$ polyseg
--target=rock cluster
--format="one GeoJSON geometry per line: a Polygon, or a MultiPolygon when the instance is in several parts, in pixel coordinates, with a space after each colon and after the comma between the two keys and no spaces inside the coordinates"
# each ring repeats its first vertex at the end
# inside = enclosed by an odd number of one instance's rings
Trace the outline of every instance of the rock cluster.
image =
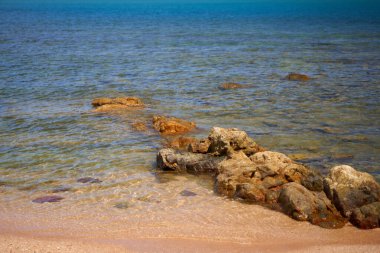
{"type": "Polygon", "coordinates": [[[338,228],[344,226],[348,218],[355,225],[361,228],[371,228],[379,226],[379,198],[380,194],[379,185],[369,174],[358,172],[348,166],[339,166],[332,169],[329,176],[324,179],[321,174],[306,166],[294,161],[282,153],[267,151],[261,147],[243,131],[234,128],[228,129],[213,127],[207,139],[199,140],[192,138],[178,139],[177,143],[170,148],[161,149],[156,156],[158,169],[192,173],[211,173],[215,178],[215,189],[217,193],[232,198],[240,199],[248,202],[260,204],[282,211],[294,219],[304,221],[327,228],[338,228]]]}

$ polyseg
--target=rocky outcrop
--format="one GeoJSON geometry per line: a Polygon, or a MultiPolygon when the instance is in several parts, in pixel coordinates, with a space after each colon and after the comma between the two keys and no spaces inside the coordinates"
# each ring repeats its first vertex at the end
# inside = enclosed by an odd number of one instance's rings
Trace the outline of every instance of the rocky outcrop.
{"type": "Polygon", "coordinates": [[[221,195],[263,205],[277,210],[281,210],[294,219],[307,222],[326,228],[340,228],[349,220],[356,226],[362,228],[370,228],[379,227],[380,215],[380,187],[373,177],[366,173],[359,172],[348,166],[338,166],[331,169],[329,176],[323,179],[320,173],[302,164],[296,162],[284,154],[271,151],[266,151],[261,147],[243,131],[235,128],[228,129],[213,127],[207,139],[200,140],[189,137],[177,138],[172,146],[177,149],[168,148],[160,150],[157,155],[157,165],[160,169],[180,172],[199,173],[209,173],[215,177],[215,191],[221,195]]]}
{"type": "Polygon", "coordinates": [[[245,87],[242,85],[237,83],[233,83],[229,82],[230,83],[224,83],[219,86],[220,89],[223,90],[228,90],[241,88],[245,87]]]}
{"type": "Polygon", "coordinates": [[[154,128],[159,132],[164,135],[170,135],[183,134],[192,130],[196,127],[196,124],[193,122],[186,121],[178,118],[172,117],[158,116],[154,116],[152,121],[153,125],[154,128]]]}
{"type": "Polygon", "coordinates": [[[308,221],[311,223],[327,228],[338,228],[343,227],[346,222],[323,192],[316,192],[310,191],[300,184],[292,182],[294,183],[286,183],[280,193],[278,201],[284,212],[294,219],[301,221],[308,221]]]}
{"type": "Polygon", "coordinates": [[[209,172],[215,172],[218,164],[224,159],[219,157],[215,157],[205,154],[199,154],[188,152],[183,152],[169,148],[159,150],[157,157],[157,168],[164,170],[170,170],[178,172],[186,172],[194,174],[209,172]]]}
{"type": "Polygon", "coordinates": [[[353,168],[347,165],[342,165],[334,167],[330,171],[328,177],[325,178],[324,183],[324,189],[327,195],[343,216],[349,218],[354,225],[364,228],[376,227],[380,226],[378,220],[374,223],[375,218],[380,216],[379,208],[376,208],[379,204],[371,204],[380,201],[380,186],[372,176],[367,173],[357,171],[353,168]]]}
{"type": "Polygon", "coordinates": [[[294,81],[309,81],[310,79],[307,75],[296,73],[289,73],[286,77],[287,80],[294,81]]]}
{"type": "Polygon", "coordinates": [[[210,144],[208,151],[208,153],[219,156],[223,155],[227,155],[228,151],[232,152],[233,151],[242,151],[248,156],[260,151],[263,151],[264,149],[258,145],[255,141],[248,136],[246,132],[240,130],[235,128],[231,128],[227,129],[218,127],[213,127],[208,137],[210,144]]]}
{"type": "Polygon", "coordinates": [[[92,101],[92,105],[96,108],[95,109],[94,111],[99,112],[105,112],[113,110],[119,110],[135,108],[140,108],[144,107],[144,105],[142,101],[138,98],[134,97],[120,97],[118,98],[97,98],[92,101]]]}

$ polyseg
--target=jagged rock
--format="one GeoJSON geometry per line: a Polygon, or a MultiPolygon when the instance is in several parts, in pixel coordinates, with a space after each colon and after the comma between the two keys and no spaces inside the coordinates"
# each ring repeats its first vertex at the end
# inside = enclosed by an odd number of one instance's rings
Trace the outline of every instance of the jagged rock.
{"type": "MultiPolygon", "coordinates": [[[[343,216],[349,218],[354,221],[354,225],[360,224],[359,220],[364,216],[359,213],[366,214],[368,208],[364,208],[362,212],[360,208],[369,204],[380,201],[380,186],[370,174],[363,172],[356,171],[355,169],[347,165],[339,165],[341,166],[336,166],[330,170],[328,177],[325,178],[324,183],[324,189],[326,194],[343,216]],[[352,217],[354,210],[355,212],[355,217],[352,217]]],[[[379,210],[378,208],[373,210],[379,210]]],[[[377,215],[380,215],[378,212],[377,215]]],[[[368,226],[362,225],[366,227],[368,226]]]]}
{"type": "Polygon", "coordinates": [[[208,138],[210,142],[210,145],[208,151],[209,153],[213,153],[215,155],[226,155],[229,150],[233,151],[237,151],[241,150],[248,156],[260,151],[265,150],[257,144],[248,136],[246,132],[240,130],[235,128],[225,129],[226,128],[213,127],[210,133],[208,138]]]}
{"type": "MultiPolygon", "coordinates": [[[[283,184],[290,182],[295,182],[303,185],[310,190],[317,191],[322,191],[322,178],[319,174],[308,168],[300,164],[295,163],[289,158],[283,154],[269,151],[259,152],[249,158],[241,151],[230,154],[228,158],[219,163],[217,172],[216,183],[216,189],[220,194],[232,197],[237,197],[256,202],[258,201],[266,202],[266,198],[262,197],[258,198],[257,195],[266,195],[268,191],[276,191],[280,190],[283,184]],[[252,190],[256,196],[250,199],[252,190]],[[252,185],[250,188],[247,184],[252,185]],[[239,192],[236,190],[239,188],[239,192]]],[[[269,199],[272,203],[274,194],[271,194],[269,199]]]]}
{"type": "Polygon", "coordinates": [[[159,150],[157,157],[157,168],[164,170],[171,170],[179,172],[186,172],[195,174],[199,173],[210,172],[215,172],[218,164],[224,159],[220,157],[215,157],[205,154],[197,154],[189,152],[183,152],[168,148],[159,150]]]}
{"type": "Polygon", "coordinates": [[[222,84],[218,87],[222,90],[227,90],[234,89],[243,88],[244,86],[240,84],[236,83],[224,83],[222,84]]]}
{"type": "Polygon", "coordinates": [[[192,130],[196,127],[196,123],[187,121],[173,117],[158,116],[154,116],[153,119],[153,124],[154,128],[162,134],[167,135],[183,134],[192,130]]]}
{"type": "Polygon", "coordinates": [[[144,105],[142,101],[138,98],[134,97],[120,97],[118,98],[97,98],[92,101],[92,105],[96,108],[94,111],[99,112],[106,112],[112,110],[125,109],[136,108],[140,108],[144,107],[144,105]]]}
{"type": "Polygon", "coordinates": [[[207,153],[210,145],[210,140],[208,139],[202,139],[200,140],[195,141],[197,142],[190,143],[188,147],[188,151],[195,153],[203,153],[203,154],[207,153]]]}
{"type": "Polygon", "coordinates": [[[313,224],[328,228],[339,228],[344,226],[345,222],[343,218],[323,192],[312,192],[301,185],[293,182],[285,184],[279,195],[278,201],[284,212],[294,219],[301,221],[308,221],[313,224]]]}
{"type": "Polygon", "coordinates": [[[380,202],[373,202],[373,203],[362,206],[359,208],[354,209],[350,218],[350,222],[356,226],[363,229],[367,229],[378,228],[380,224],[380,202]]]}
{"type": "Polygon", "coordinates": [[[135,129],[137,131],[147,131],[148,129],[145,123],[138,121],[136,123],[135,121],[132,125],[133,129],[135,129]]]}
{"type": "Polygon", "coordinates": [[[297,73],[290,73],[286,76],[286,80],[287,79],[291,81],[307,81],[311,79],[306,75],[297,73]]]}

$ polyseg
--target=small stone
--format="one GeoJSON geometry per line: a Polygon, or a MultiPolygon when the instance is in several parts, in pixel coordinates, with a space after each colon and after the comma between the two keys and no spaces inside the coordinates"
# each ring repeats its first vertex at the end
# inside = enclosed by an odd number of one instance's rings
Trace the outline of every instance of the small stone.
{"type": "Polygon", "coordinates": [[[191,191],[187,190],[184,190],[180,192],[180,195],[183,196],[190,197],[198,195],[197,194],[191,191]]]}
{"type": "Polygon", "coordinates": [[[197,126],[194,122],[191,122],[177,118],[173,117],[158,116],[154,116],[152,121],[153,123],[153,127],[159,132],[164,135],[168,135],[183,134],[192,130],[197,126]]]}
{"type": "Polygon", "coordinates": [[[148,128],[147,127],[143,122],[134,122],[132,125],[133,129],[137,131],[147,131],[148,128]]]}
{"type": "Polygon", "coordinates": [[[286,80],[287,79],[291,81],[309,81],[310,79],[307,75],[296,73],[290,73],[286,76],[286,80]]]}
{"type": "Polygon", "coordinates": [[[37,203],[46,203],[46,202],[50,203],[54,202],[58,202],[63,199],[64,199],[64,198],[60,196],[56,196],[52,195],[50,196],[45,196],[37,198],[33,200],[32,201],[32,202],[37,203]]]}
{"type": "Polygon", "coordinates": [[[96,178],[88,177],[85,177],[78,179],[77,182],[84,183],[101,183],[102,181],[96,178]]]}
{"type": "Polygon", "coordinates": [[[243,85],[236,83],[224,83],[220,85],[219,88],[223,90],[228,90],[241,88],[245,87],[243,85]]]}
{"type": "Polygon", "coordinates": [[[130,204],[127,202],[120,202],[116,204],[115,203],[114,207],[120,209],[126,209],[130,207],[130,204]]]}

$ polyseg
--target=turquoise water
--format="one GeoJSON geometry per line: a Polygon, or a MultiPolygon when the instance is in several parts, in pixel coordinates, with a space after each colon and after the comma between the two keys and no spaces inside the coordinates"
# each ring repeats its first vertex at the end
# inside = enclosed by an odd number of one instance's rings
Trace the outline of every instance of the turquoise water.
{"type": "MultiPolygon", "coordinates": [[[[154,114],[170,115],[195,121],[200,129],[194,136],[206,136],[212,126],[235,127],[245,130],[264,147],[289,154],[301,154],[305,163],[325,173],[335,164],[349,164],[360,170],[369,172],[379,179],[380,145],[380,17],[378,8],[345,6],[245,4],[129,5],[85,5],[81,6],[59,5],[0,5],[0,186],[5,200],[18,199],[17,193],[44,194],[64,185],[78,191],[84,186],[76,181],[81,177],[91,176],[103,180],[98,188],[90,190],[77,200],[111,198],[122,187],[129,187],[130,192],[149,195],[170,176],[157,174],[154,170],[155,155],[164,140],[152,130],[145,133],[137,132],[130,125],[136,120],[149,122],[154,114]],[[123,114],[98,114],[91,111],[91,99],[99,97],[139,96],[147,106],[144,110],[131,111],[123,114]],[[304,73],[313,78],[308,82],[293,82],[283,79],[290,72],[304,73]],[[242,89],[223,91],[217,87],[224,82],[237,82],[246,86],[242,89]]],[[[189,180],[201,180],[200,185],[211,189],[212,183],[191,176],[189,180]]]]}

